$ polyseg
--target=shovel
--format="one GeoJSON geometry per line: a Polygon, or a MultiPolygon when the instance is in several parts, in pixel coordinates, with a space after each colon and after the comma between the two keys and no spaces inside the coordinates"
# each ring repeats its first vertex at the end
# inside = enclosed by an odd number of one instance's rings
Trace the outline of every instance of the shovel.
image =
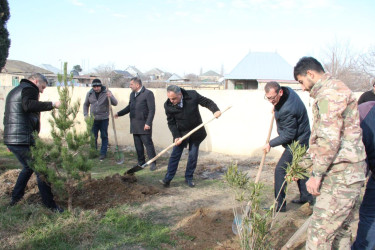
{"type": "MultiPolygon", "coordinates": [[[[175,146],[175,143],[173,143],[163,150],[153,158],[148,161],[144,164],[142,166],[138,165],[130,169],[125,173],[128,174],[132,174],[139,171],[144,169],[145,167],[149,165],[155,161],[162,155],[170,149],[175,146]]],[[[182,141],[189,137],[192,134],[198,130],[205,125],[212,121],[216,119],[216,117],[214,117],[204,123],[201,124],[192,130],[184,136],[183,137],[178,140],[181,141],[182,141]]],[[[230,106],[224,110],[223,109],[222,114],[226,111],[232,107],[230,106]]]]}
{"type": "MultiPolygon", "coordinates": [[[[232,226],[232,230],[235,235],[239,234],[238,233],[238,230],[242,230],[242,218],[247,217],[250,211],[251,201],[249,201],[246,206],[245,211],[246,212],[242,215],[236,215],[233,221],[232,226]]],[[[260,164],[255,181],[255,184],[259,182],[260,176],[265,160],[265,159],[267,152],[264,151],[260,164]]],[[[272,131],[274,119],[274,112],[273,112],[269,129],[267,137],[266,143],[269,143],[272,131]]]]}
{"type": "MultiPolygon", "coordinates": [[[[111,102],[110,98],[108,95],[108,99],[110,111],[111,116],[112,124],[115,140],[116,146],[114,155],[116,163],[119,164],[119,165],[124,163],[124,156],[123,152],[120,152],[118,145],[117,135],[116,130],[114,118],[111,102]]],[[[107,85],[107,87],[107,92],[109,89],[107,85]]]]}

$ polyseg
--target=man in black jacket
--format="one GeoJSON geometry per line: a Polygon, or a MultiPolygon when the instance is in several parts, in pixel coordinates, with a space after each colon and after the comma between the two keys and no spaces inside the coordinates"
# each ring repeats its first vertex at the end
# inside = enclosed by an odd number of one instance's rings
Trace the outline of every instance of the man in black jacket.
{"type": "Polygon", "coordinates": [[[163,180],[159,180],[165,187],[169,187],[171,181],[176,173],[178,165],[183,149],[189,145],[189,153],[185,176],[185,182],[190,187],[194,187],[193,176],[197,163],[199,147],[200,143],[204,140],[207,135],[204,127],[201,128],[184,141],[180,140],[183,136],[202,123],[202,119],[199,110],[199,105],[208,108],[213,113],[216,118],[220,117],[221,113],[216,104],[211,100],[202,96],[194,90],[185,90],[175,85],[170,85],[167,89],[168,100],[165,102],[164,106],[167,117],[167,122],[175,143],[172,153],[169,160],[167,172],[163,180]]]}
{"type": "MultiPolygon", "coordinates": [[[[265,87],[265,97],[274,107],[275,118],[277,126],[277,131],[279,135],[264,146],[264,151],[269,152],[271,147],[282,145],[285,149],[275,169],[275,184],[274,182],[275,196],[278,204],[277,211],[286,212],[285,191],[285,185],[283,185],[285,179],[287,163],[291,163],[293,158],[291,151],[288,146],[294,141],[298,141],[302,145],[308,146],[310,131],[309,121],[306,109],[303,103],[297,94],[290,87],[281,87],[277,82],[273,81],[267,83],[265,87]]],[[[293,203],[302,204],[308,202],[313,203],[313,198],[311,194],[307,192],[306,185],[307,179],[297,181],[300,194],[300,198],[292,201],[293,203]]]]}
{"type": "MultiPolygon", "coordinates": [[[[144,147],[146,147],[148,158],[151,159],[156,155],[152,138],[152,123],[154,118],[155,112],[155,100],[153,92],[147,89],[143,86],[140,78],[135,77],[130,80],[130,87],[132,90],[130,97],[129,104],[122,110],[115,114],[115,118],[125,115],[129,113],[130,121],[130,131],[133,135],[134,142],[138,158],[138,163],[141,167],[145,162],[144,147]]],[[[150,170],[156,170],[156,164],[154,161],[150,166],[150,170]]]]}
{"type": "Polygon", "coordinates": [[[364,196],[359,211],[359,220],[356,239],[352,246],[351,250],[375,249],[375,175],[375,101],[368,101],[358,106],[358,108],[360,115],[360,125],[362,129],[363,135],[362,139],[365,146],[367,168],[369,176],[364,196]]]}
{"type": "MultiPolygon", "coordinates": [[[[34,146],[35,142],[32,133],[36,131],[40,132],[40,112],[51,110],[60,106],[60,101],[52,102],[39,102],[39,93],[43,93],[47,85],[48,81],[42,74],[37,73],[32,75],[27,79],[22,79],[20,85],[11,90],[7,96],[4,117],[4,143],[8,148],[17,158],[23,167],[19,175],[15,186],[12,193],[11,206],[15,205],[23,196],[27,183],[34,171],[30,168],[29,163],[31,159],[30,150],[30,146],[34,146]]],[[[57,206],[53,198],[50,185],[43,181],[36,172],[38,186],[42,199],[44,205],[49,208],[55,211],[61,212],[64,210],[57,206]]]]}

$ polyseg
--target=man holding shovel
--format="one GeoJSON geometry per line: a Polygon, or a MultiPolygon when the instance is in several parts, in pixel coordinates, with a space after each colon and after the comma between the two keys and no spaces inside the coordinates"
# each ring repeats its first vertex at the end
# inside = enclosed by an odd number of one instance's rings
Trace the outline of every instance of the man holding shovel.
{"type": "Polygon", "coordinates": [[[312,169],[311,175],[306,184],[308,190],[312,195],[317,196],[316,201],[307,231],[306,249],[350,249],[351,239],[350,223],[353,218],[353,211],[365,178],[366,154],[362,138],[357,101],[351,90],[341,81],[333,78],[330,74],[325,72],[320,62],[311,57],[302,57],[294,68],[294,78],[300,83],[303,90],[310,92],[310,96],[315,99],[312,106],[313,116],[313,122],[312,131],[309,143],[309,150],[301,164],[312,169]]]}
{"type": "MultiPolygon", "coordinates": [[[[129,113],[130,121],[130,131],[133,135],[134,143],[136,150],[138,158],[138,165],[141,166],[145,163],[144,147],[146,147],[148,158],[151,159],[156,155],[152,138],[152,123],[154,118],[155,112],[155,100],[153,92],[147,89],[143,86],[140,78],[135,77],[130,80],[130,87],[132,91],[129,100],[129,104],[122,110],[115,114],[115,118],[125,115],[129,113]]],[[[156,163],[152,162],[150,166],[150,170],[153,171],[156,169],[156,163]]]]}
{"type": "Polygon", "coordinates": [[[111,101],[111,105],[116,106],[118,102],[111,92],[107,91],[106,87],[102,85],[101,81],[98,79],[94,79],[92,83],[92,89],[87,93],[85,101],[83,107],[84,116],[87,117],[89,108],[90,108],[90,113],[94,118],[94,122],[92,130],[95,137],[95,145],[97,149],[97,144],[98,134],[100,130],[100,132],[102,143],[100,152],[100,156],[99,160],[102,161],[105,159],[107,151],[108,145],[108,136],[109,114],[109,105],[108,96],[111,101]]]}
{"type": "Polygon", "coordinates": [[[202,119],[199,110],[199,105],[208,108],[213,113],[216,118],[220,117],[221,112],[215,103],[211,100],[202,96],[194,90],[185,90],[175,85],[170,85],[167,89],[168,100],[165,102],[164,106],[167,117],[168,126],[172,134],[175,144],[169,160],[167,172],[163,180],[160,180],[164,187],[169,187],[171,181],[175,175],[184,148],[189,145],[189,152],[185,175],[185,182],[190,187],[194,187],[193,175],[196,168],[199,148],[200,143],[204,140],[207,135],[204,127],[202,127],[185,140],[181,141],[180,139],[190,131],[201,124],[202,124],[202,119]]]}
{"type": "MultiPolygon", "coordinates": [[[[277,207],[275,211],[286,212],[285,191],[286,186],[284,181],[285,179],[287,163],[291,163],[293,159],[293,156],[289,146],[293,141],[298,141],[303,146],[308,146],[308,142],[310,135],[310,130],[309,121],[306,109],[302,101],[295,91],[288,87],[281,87],[276,81],[270,81],[265,86],[265,99],[269,101],[274,107],[274,112],[279,136],[273,139],[263,147],[265,151],[269,152],[271,147],[282,145],[285,149],[275,168],[274,185],[275,198],[277,199],[277,207]]],[[[302,204],[309,202],[310,204],[313,202],[313,198],[311,194],[307,192],[306,185],[306,180],[298,180],[297,182],[300,193],[300,198],[292,201],[293,203],[302,204]]]]}

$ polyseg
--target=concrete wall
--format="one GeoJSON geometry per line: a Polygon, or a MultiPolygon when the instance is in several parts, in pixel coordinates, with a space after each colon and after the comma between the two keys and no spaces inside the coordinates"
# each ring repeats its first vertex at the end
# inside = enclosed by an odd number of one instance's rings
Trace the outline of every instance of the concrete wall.
{"type": "MultiPolygon", "coordinates": [[[[250,156],[262,156],[262,148],[265,143],[270,123],[272,106],[268,101],[264,100],[264,92],[255,90],[197,90],[200,94],[211,99],[223,110],[229,106],[233,106],[218,119],[213,121],[206,125],[208,136],[201,145],[200,149],[204,151],[208,151],[233,155],[250,156]]],[[[167,125],[166,116],[164,110],[163,105],[167,98],[165,89],[150,89],[154,92],[156,103],[156,113],[153,126],[153,140],[156,147],[161,148],[165,148],[172,143],[172,137],[167,125]]],[[[128,114],[115,120],[119,145],[129,145],[133,146],[133,139],[130,133],[129,119],[128,114]]],[[[119,104],[113,108],[114,112],[121,110],[128,104],[130,92],[130,89],[116,88],[111,88],[112,92],[119,101],[119,104]]],[[[76,87],[74,90],[73,100],[81,99],[81,111],[76,118],[84,125],[83,118],[82,105],[86,95],[90,88],[80,87],[76,87]]],[[[3,118],[6,96],[12,87],[0,87],[0,129],[3,130],[3,118]]],[[[49,137],[50,131],[50,127],[48,121],[50,117],[50,112],[42,112],[41,118],[42,122],[41,137],[49,137]]],[[[49,101],[58,100],[58,95],[56,87],[47,87],[41,97],[41,101],[49,101]]],[[[310,118],[312,101],[306,92],[297,91],[306,105],[310,118]]],[[[201,114],[204,122],[212,118],[212,113],[205,108],[201,108],[201,114]]],[[[114,146],[114,136],[111,121],[109,127],[109,134],[110,144],[114,146]]],[[[283,149],[282,146],[272,150],[269,156],[279,156],[283,149]]],[[[275,122],[271,139],[277,135],[275,122]]],[[[78,127],[80,130],[84,127],[78,127]]]]}

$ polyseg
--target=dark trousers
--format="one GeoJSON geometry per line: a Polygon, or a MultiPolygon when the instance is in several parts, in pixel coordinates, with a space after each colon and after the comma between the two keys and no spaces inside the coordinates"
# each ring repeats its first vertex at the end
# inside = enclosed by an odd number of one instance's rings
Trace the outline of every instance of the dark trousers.
{"type": "MultiPolygon", "coordinates": [[[[30,150],[29,146],[13,145],[7,145],[8,149],[15,155],[23,167],[19,175],[16,183],[12,193],[12,200],[18,202],[24,195],[26,186],[30,178],[34,171],[28,165],[31,160],[30,150]]],[[[52,194],[50,185],[45,182],[41,180],[39,174],[35,172],[38,186],[41,197],[44,205],[49,208],[56,208],[56,204],[53,199],[53,194],[52,194]]]]}
{"type": "MultiPolygon", "coordinates": [[[[193,175],[196,168],[199,150],[199,148],[200,142],[189,142],[188,146],[189,150],[188,160],[185,173],[185,179],[187,180],[191,180],[193,179],[193,175]]],[[[172,153],[169,160],[167,172],[164,179],[166,181],[171,181],[174,177],[176,173],[178,166],[184,147],[180,145],[178,146],[174,146],[173,149],[172,153]]]]}
{"type": "Polygon", "coordinates": [[[106,120],[94,120],[92,131],[95,137],[95,146],[97,150],[97,145],[98,133],[100,130],[101,139],[102,143],[100,153],[100,155],[102,155],[106,156],[108,145],[108,133],[109,119],[104,119],[106,120]]]}
{"type": "MultiPolygon", "coordinates": [[[[286,183],[285,183],[283,187],[283,184],[285,180],[287,163],[291,163],[293,158],[291,150],[288,148],[284,150],[284,151],[276,166],[274,178],[275,178],[274,185],[275,195],[275,199],[278,195],[277,201],[278,203],[279,208],[283,202],[285,198],[285,193],[286,183]],[[278,197],[279,192],[281,193],[278,197]]],[[[312,195],[307,191],[306,185],[307,179],[297,180],[298,187],[300,192],[300,199],[303,201],[312,201],[313,199],[312,195]]],[[[283,206],[283,207],[286,206],[286,201],[283,206]]]]}
{"type": "Polygon", "coordinates": [[[152,139],[152,135],[150,134],[133,134],[134,144],[136,149],[138,160],[138,164],[142,166],[146,161],[145,162],[144,147],[145,147],[147,152],[148,158],[149,160],[155,157],[156,155],[154,145],[152,139]]]}
{"type": "Polygon", "coordinates": [[[358,250],[366,249],[370,250],[375,249],[375,176],[372,174],[369,179],[366,188],[362,203],[360,207],[359,214],[359,221],[356,240],[352,245],[352,249],[358,250]]]}

